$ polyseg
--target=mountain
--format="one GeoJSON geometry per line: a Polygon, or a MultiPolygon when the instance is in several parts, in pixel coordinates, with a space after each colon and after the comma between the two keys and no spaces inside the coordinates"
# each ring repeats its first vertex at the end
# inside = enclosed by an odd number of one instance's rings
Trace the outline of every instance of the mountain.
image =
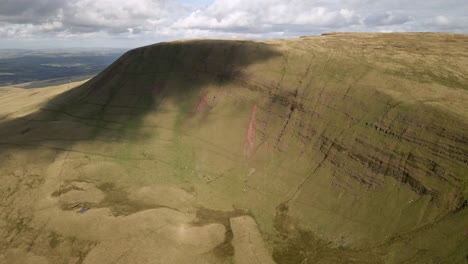
{"type": "MultiPolygon", "coordinates": [[[[468,260],[468,208],[468,35],[429,33],[370,34],[364,33],[330,33],[324,35],[285,40],[256,41],[242,40],[195,40],[161,43],[129,51],[100,74],[82,85],[69,85],[51,99],[52,88],[27,90],[35,95],[35,110],[0,108],[0,202],[0,259],[7,263],[116,263],[463,263],[468,260]]],[[[18,103],[29,104],[26,95],[18,103]]]]}

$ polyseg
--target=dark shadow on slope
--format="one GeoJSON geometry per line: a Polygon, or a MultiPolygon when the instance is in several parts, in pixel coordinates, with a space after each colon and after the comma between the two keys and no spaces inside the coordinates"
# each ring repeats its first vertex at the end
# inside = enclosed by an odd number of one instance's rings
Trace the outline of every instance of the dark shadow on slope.
{"type": "MultiPolygon", "coordinates": [[[[23,117],[0,123],[0,153],[13,149],[21,148],[34,149],[39,147],[62,151],[68,150],[71,145],[81,140],[97,140],[108,142],[119,141],[125,133],[140,126],[143,117],[150,111],[157,111],[162,100],[180,100],[197,102],[201,87],[212,84],[220,88],[243,75],[243,68],[279,55],[272,45],[250,41],[206,40],[195,40],[155,44],[129,51],[100,74],[81,86],[55,97],[38,111],[23,117]],[[47,141],[47,146],[40,144],[47,141]],[[55,141],[60,143],[51,145],[55,141]]],[[[135,134],[136,138],[143,136],[135,134]]]]}

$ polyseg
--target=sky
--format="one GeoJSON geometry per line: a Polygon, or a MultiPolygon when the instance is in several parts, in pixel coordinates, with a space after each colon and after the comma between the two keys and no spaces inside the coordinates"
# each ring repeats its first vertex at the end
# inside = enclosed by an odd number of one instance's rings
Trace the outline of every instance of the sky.
{"type": "Polygon", "coordinates": [[[468,33],[468,0],[0,0],[0,49],[17,48],[33,48],[102,47],[131,48],[169,40],[195,38],[244,38],[255,39],[286,38],[319,34],[332,31],[375,32],[441,32],[468,33]]]}

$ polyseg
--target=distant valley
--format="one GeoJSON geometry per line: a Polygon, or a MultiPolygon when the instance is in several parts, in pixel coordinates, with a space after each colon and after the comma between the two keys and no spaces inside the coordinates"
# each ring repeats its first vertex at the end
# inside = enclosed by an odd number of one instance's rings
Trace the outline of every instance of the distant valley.
{"type": "Polygon", "coordinates": [[[55,50],[0,50],[0,86],[9,86],[27,82],[28,84],[20,86],[24,88],[33,88],[64,84],[65,83],[87,79],[95,75],[104,69],[121,56],[127,50],[123,49],[106,49],[101,49],[85,50],[77,49],[55,50]]]}

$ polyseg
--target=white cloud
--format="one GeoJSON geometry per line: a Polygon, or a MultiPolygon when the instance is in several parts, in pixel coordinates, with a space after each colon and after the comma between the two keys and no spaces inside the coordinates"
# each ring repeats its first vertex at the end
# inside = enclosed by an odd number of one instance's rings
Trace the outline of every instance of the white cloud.
{"type": "Polygon", "coordinates": [[[437,16],[436,18],[435,16],[434,22],[436,25],[445,26],[450,25],[451,23],[450,19],[445,16],[437,16]]]}
{"type": "Polygon", "coordinates": [[[253,38],[288,37],[321,33],[327,31],[435,31],[468,32],[468,18],[465,13],[468,8],[468,1],[461,0],[326,0],[215,0],[211,3],[206,0],[77,0],[72,1],[62,0],[0,0],[0,47],[30,40],[32,44],[37,40],[51,40],[50,45],[60,45],[61,40],[76,40],[89,39],[83,44],[100,42],[109,45],[127,43],[130,47],[170,39],[200,37],[230,37],[253,38]]]}
{"type": "Polygon", "coordinates": [[[440,31],[467,32],[468,26],[468,17],[449,17],[442,15],[438,15],[427,19],[421,22],[421,25],[427,28],[433,29],[435,32],[436,30],[440,31]]]}
{"type": "Polygon", "coordinates": [[[380,26],[397,25],[401,25],[412,21],[415,19],[412,17],[407,15],[395,13],[390,11],[382,13],[375,13],[370,15],[364,19],[364,23],[370,26],[380,26]]]}
{"type": "Polygon", "coordinates": [[[318,6],[309,1],[296,0],[286,4],[285,1],[273,0],[259,0],[255,1],[247,0],[216,0],[213,4],[207,8],[202,10],[197,10],[189,15],[175,22],[174,26],[180,28],[215,30],[223,30],[229,32],[241,31],[268,33],[282,31],[292,28],[297,30],[300,26],[315,27],[318,29],[325,28],[333,28],[356,24],[360,22],[359,18],[354,11],[345,8],[337,9],[331,9],[324,6],[318,6]]]}

